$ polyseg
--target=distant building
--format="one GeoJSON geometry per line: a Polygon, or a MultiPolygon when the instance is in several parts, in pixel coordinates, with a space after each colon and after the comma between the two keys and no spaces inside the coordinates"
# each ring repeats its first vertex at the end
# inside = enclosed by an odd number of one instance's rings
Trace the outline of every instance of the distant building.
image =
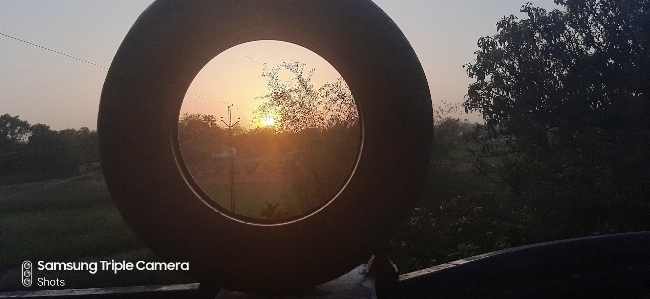
{"type": "Polygon", "coordinates": [[[234,159],[235,156],[236,158],[236,148],[232,147],[229,147],[223,146],[221,147],[220,147],[212,153],[212,158],[215,159],[222,158],[226,158],[230,157],[231,152],[234,159]]]}

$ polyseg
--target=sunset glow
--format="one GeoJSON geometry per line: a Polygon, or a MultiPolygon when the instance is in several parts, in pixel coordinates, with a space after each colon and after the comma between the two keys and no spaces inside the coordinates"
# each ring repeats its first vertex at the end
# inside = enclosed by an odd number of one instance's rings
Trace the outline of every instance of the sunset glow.
{"type": "Polygon", "coordinates": [[[267,127],[274,126],[275,122],[275,118],[272,116],[266,116],[266,117],[262,119],[261,123],[262,125],[267,127]]]}

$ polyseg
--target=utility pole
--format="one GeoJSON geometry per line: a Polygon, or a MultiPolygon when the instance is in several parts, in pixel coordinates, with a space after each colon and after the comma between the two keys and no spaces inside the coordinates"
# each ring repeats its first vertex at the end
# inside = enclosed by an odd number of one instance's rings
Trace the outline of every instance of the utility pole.
{"type": "Polygon", "coordinates": [[[236,126],[239,123],[240,117],[233,125],[231,115],[231,110],[232,104],[228,106],[228,123],[225,122],[221,116],[221,121],[228,127],[229,135],[229,145],[228,152],[229,150],[230,170],[230,189],[231,207],[231,211],[235,213],[235,190],[234,183],[233,160],[233,155],[232,132],[232,128],[236,126]]]}

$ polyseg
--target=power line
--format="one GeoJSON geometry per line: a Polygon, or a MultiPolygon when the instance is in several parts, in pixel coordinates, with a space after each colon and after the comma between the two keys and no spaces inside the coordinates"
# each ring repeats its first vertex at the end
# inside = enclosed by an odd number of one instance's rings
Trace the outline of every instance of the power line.
{"type": "Polygon", "coordinates": [[[239,107],[253,111],[255,109],[248,107],[244,106],[217,100],[207,97],[188,92],[187,94],[191,96],[197,97],[202,99],[209,100],[214,102],[221,103],[228,105],[239,107]]]}
{"type": "Polygon", "coordinates": [[[235,110],[240,114],[242,118],[248,120],[252,123],[253,123],[253,120],[247,117],[238,109],[235,110]]]}
{"type": "MultiPolygon", "coordinates": [[[[25,40],[0,32],[0,36],[4,36],[11,39],[45,50],[64,56],[70,58],[104,69],[107,70],[110,68],[75,56],[74,56],[34,43],[25,40]]],[[[207,100],[243,108],[245,109],[254,110],[253,108],[217,100],[207,97],[199,95],[192,93],[186,93],[189,95],[207,100]]]]}
{"type": "Polygon", "coordinates": [[[25,43],[29,45],[37,47],[57,54],[70,58],[89,64],[100,68],[108,70],[108,67],[103,66],[89,61],[78,57],[74,56],[58,51],[54,50],[50,48],[39,45],[19,38],[0,32],[0,35],[25,43]]]}

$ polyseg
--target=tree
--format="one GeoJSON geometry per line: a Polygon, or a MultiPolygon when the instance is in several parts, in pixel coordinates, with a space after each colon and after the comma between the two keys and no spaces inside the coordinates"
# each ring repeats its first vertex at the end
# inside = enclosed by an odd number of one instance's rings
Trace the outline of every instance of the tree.
{"type": "Polygon", "coordinates": [[[357,108],[352,94],[344,80],[340,77],[333,83],[327,83],[316,89],[310,81],[315,70],[304,71],[305,64],[293,61],[284,61],[272,68],[267,68],[264,63],[261,76],[267,79],[268,93],[259,97],[265,100],[254,113],[258,119],[269,116],[276,117],[275,126],[275,138],[289,157],[283,165],[284,171],[289,174],[289,178],[285,184],[288,188],[285,193],[298,199],[293,209],[298,214],[311,210],[331,199],[347,180],[355,164],[360,142],[360,133],[357,108]],[[284,82],[278,76],[282,69],[289,71],[294,77],[284,82]]]}
{"type": "Polygon", "coordinates": [[[27,139],[30,133],[30,124],[26,121],[20,119],[19,116],[12,116],[8,114],[0,115],[0,176],[15,173],[24,170],[26,167],[21,156],[16,157],[14,153],[26,150],[27,144],[27,139]]]}
{"type": "Polygon", "coordinates": [[[205,138],[208,134],[215,133],[221,129],[218,125],[218,120],[214,115],[210,115],[198,113],[183,113],[180,118],[178,126],[179,140],[180,144],[199,138],[205,138]]]}
{"type": "Polygon", "coordinates": [[[471,159],[466,150],[477,147],[473,137],[476,125],[452,116],[461,106],[444,102],[434,105],[434,129],[427,181],[424,190],[424,200],[413,211],[409,220],[392,240],[393,250],[391,257],[404,271],[414,271],[466,257],[530,243],[524,234],[527,223],[526,210],[520,208],[516,202],[511,201],[504,187],[472,172],[471,159]]]}
{"type": "Polygon", "coordinates": [[[222,147],[227,144],[227,131],[218,125],[218,119],[213,115],[198,113],[185,113],[180,116],[178,127],[178,136],[181,147],[182,154],[187,165],[194,171],[198,171],[199,168],[206,167],[214,152],[219,150],[222,147]]]}
{"type": "Polygon", "coordinates": [[[31,171],[35,171],[47,173],[54,175],[67,175],[75,173],[77,165],[71,157],[68,146],[64,141],[61,134],[57,131],[53,130],[47,125],[38,123],[30,127],[31,134],[28,138],[28,148],[33,152],[29,152],[31,166],[30,167],[31,171]]]}
{"type": "Polygon", "coordinates": [[[353,97],[346,83],[341,77],[335,83],[327,83],[316,90],[311,82],[311,78],[316,70],[312,69],[305,75],[304,70],[305,64],[293,61],[289,62],[284,61],[270,69],[263,64],[264,69],[261,76],[268,79],[267,85],[269,93],[260,97],[266,101],[255,110],[257,119],[271,115],[278,117],[276,128],[280,131],[291,131],[296,132],[306,129],[326,129],[336,126],[354,126],[358,121],[358,114],[353,97]],[[285,82],[278,77],[281,69],[285,69],[291,72],[295,77],[285,82]]]}
{"type": "Polygon", "coordinates": [[[551,238],[648,228],[647,214],[650,208],[650,84],[650,0],[555,0],[565,9],[549,11],[527,4],[520,9],[527,17],[520,20],[512,15],[497,22],[497,35],[479,38],[475,62],[465,65],[468,75],[476,81],[470,85],[464,106],[467,111],[479,111],[487,123],[476,133],[483,146],[473,151],[475,165],[480,172],[508,186],[516,199],[531,201],[539,219],[539,228],[551,238]]]}
{"type": "Polygon", "coordinates": [[[86,165],[99,162],[98,147],[98,139],[96,130],[91,130],[85,126],[78,129],[72,129],[70,128],[58,131],[59,138],[68,146],[68,152],[70,156],[71,163],[74,165],[86,165]]]}
{"type": "Polygon", "coordinates": [[[14,145],[25,141],[30,131],[30,126],[28,122],[20,119],[19,116],[12,117],[12,116],[8,114],[0,115],[0,145],[3,152],[8,151],[12,144],[14,145]]]}
{"type": "Polygon", "coordinates": [[[0,116],[0,145],[0,175],[7,175],[9,181],[30,181],[59,176],[75,174],[79,165],[93,163],[99,161],[96,149],[96,131],[91,131],[87,128],[76,129],[69,129],[58,131],[53,130],[47,125],[38,123],[31,126],[27,121],[20,120],[18,116],[13,117],[7,114],[0,116]]]}

